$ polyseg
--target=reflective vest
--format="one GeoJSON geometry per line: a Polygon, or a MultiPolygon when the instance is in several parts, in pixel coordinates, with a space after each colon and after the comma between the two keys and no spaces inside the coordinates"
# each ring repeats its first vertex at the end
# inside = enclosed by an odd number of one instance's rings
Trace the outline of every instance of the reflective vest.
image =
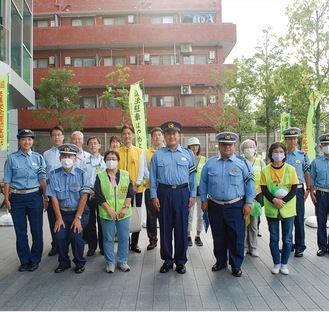
{"type": "MultiPolygon", "coordinates": [[[[113,210],[117,212],[121,210],[124,205],[127,194],[130,181],[129,175],[128,171],[120,170],[120,177],[118,185],[115,188],[111,183],[106,170],[99,173],[98,176],[100,180],[101,191],[106,201],[113,210]]],[[[108,213],[105,208],[99,205],[99,216],[104,219],[113,220],[108,213]]],[[[132,215],[132,209],[130,204],[129,208],[126,214],[122,219],[124,219],[132,215]]],[[[117,219],[120,220],[120,218],[117,219]]]]}
{"type": "Polygon", "coordinates": [[[196,178],[197,182],[197,186],[199,186],[200,182],[202,169],[205,164],[207,160],[205,156],[200,156],[199,162],[197,164],[196,178]]]}
{"type": "MultiPolygon", "coordinates": [[[[276,208],[273,203],[267,200],[264,195],[264,201],[265,213],[267,217],[274,218],[278,218],[278,210],[280,210],[280,215],[284,218],[288,218],[296,215],[296,195],[280,209],[276,208]]],[[[292,184],[292,175],[295,168],[285,162],[284,167],[284,172],[282,180],[278,186],[283,186],[290,191],[292,184]]],[[[271,164],[261,169],[264,175],[266,180],[266,185],[269,191],[274,195],[272,190],[278,185],[273,183],[271,172],[271,164]]]]}
{"type": "MultiPolygon", "coordinates": [[[[145,152],[146,156],[147,164],[148,169],[150,169],[150,165],[152,157],[156,150],[153,145],[152,147],[148,148],[145,152]]],[[[148,189],[150,188],[149,181],[146,179],[144,179],[145,184],[145,188],[148,189]]]]}
{"type": "Polygon", "coordinates": [[[260,181],[261,173],[262,169],[261,162],[261,155],[257,155],[253,164],[254,177],[254,181],[256,190],[258,189],[260,181]]]}

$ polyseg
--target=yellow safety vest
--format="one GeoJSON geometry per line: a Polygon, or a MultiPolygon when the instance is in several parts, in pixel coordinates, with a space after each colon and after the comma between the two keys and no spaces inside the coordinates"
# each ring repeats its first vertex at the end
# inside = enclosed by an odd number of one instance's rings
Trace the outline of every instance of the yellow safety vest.
{"type": "Polygon", "coordinates": [[[197,186],[199,186],[200,182],[202,169],[204,166],[207,160],[205,156],[200,156],[200,157],[199,161],[197,165],[196,178],[197,182],[197,186]]]}

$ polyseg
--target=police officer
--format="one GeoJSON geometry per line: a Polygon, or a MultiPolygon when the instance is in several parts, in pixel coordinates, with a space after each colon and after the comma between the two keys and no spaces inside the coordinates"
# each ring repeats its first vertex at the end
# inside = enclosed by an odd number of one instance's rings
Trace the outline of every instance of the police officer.
{"type": "Polygon", "coordinates": [[[216,136],[220,155],[212,157],[208,160],[202,170],[199,188],[203,211],[208,211],[209,222],[212,230],[214,245],[214,254],[217,262],[212,266],[212,271],[218,271],[227,267],[227,249],[229,252],[229,263],[232,269],[232,274],[237,277],[242,275],[241,267],[244,257],[244,244],[246,221],[250,213],[252,203],[256,193],[254,182],[253,170],[249,162],[241,156],[235,156],[235,144],[238,136],[234,133],[228,132],[222,132],[216,136]]]}
{"type": "Polygon", "coordinates": [[[43,202],[42,194],[45,194],[46,188],[46,166],[43,157],[38,153],[32,151],[31,149],[35,135],[30,129],[23,129],[18,132],[17,137],[19,146],[19,150],[9,155],[4,166],[4,198],[5,204],[12,217],[16,234],[16,250],[21,263],[18,270],[21,272],[26,271],[36,271],[41,260],[43,249],[43,208],[47,209],[47,196],[43,202]],[[28,239],[26,216],[28,218],[32,239],[32,246],[30,250],[28,239]]]}
{"type": "Polygon", "coordinates": [[[182,127],[178,122],[172,121],[168,121],[161,125],[167,146],[159,149],[155,152],[151,160],[150,173],[150,191],[154,206],[159,212],[160,236],[160,248],[161,258],[165,261],[160,269],[160,273],[167,273],[176,263],[176,271],[181,274],[186,273],[185,264],[187,260],[186,254],[188,245],[187,240],[188,218],[189,211],[195,202],[196,192],[196,175],[195,158],[191,150],[183,147],[179,144],[180,134],[182,127]],[[174,231],[174,243],[175,247],[174,258],[172,247],[173,229],[174,231]]]}
{"type": "Polygon", "coordinates": [[[63,144],[58,147],[62,166],[50,172],[48,178],[47,195],[51,197],[54,211],[56,216],[56,220],[54,229],[59,257],[58,256],[59,266],[55,269],[55,273],[60,273],[70,268],[71,264],[70,258],[68,254],[68,247],[71,242],[71,244],[74,257],[73,262],[76,264],[75,273],[83,273],[85,269],[84,267],[86,262],[83,256],[84,249],[83,230],[87,224],[89,219],[89,210],[86,204],[88,198],[89,190],[88,176],[85,171],[75,166],[76,156],[79,151],[79,147],[73,144],[63,144]]]}
{"type": "Polygon", "coordinates": [[[292,246],[295,251],[294,256],[297,257],[303,257],[303,253],[306,248],[305,241],[304,217],[305,215],[305,202],[309,194],[310,190],[310,163],[308,155],[305,152],[298,150],[297,146],[298,142],[298,136],[300,132],[300,128],[292,127],[283,131],[282,134],[284,135],[285,141],[287,148],[287,156],[286,163],[287,163],[295,167],[299,182],[298,188],[296,196],[296,208],[297,214],[294,220],[295,230],[295,234],[294,236],[295,244],[292,246]],[[304,190],[304,182],[306,185],[306,190],[304,190]]]}
{"type": "Polygon", "coordinates": [[[317,241],[319,250],[317,252],[317,256],[324,256],[329,250],[329,244],[326,225],[329,212],[329,133],[321,135],[318,139],[318,141],[323,152],[324,156],[319,156],[312,161],[311,166],[311,184],[310,182],[311,188],[311,198],[315,206],[316,211],[317,223],[317,241]]]}

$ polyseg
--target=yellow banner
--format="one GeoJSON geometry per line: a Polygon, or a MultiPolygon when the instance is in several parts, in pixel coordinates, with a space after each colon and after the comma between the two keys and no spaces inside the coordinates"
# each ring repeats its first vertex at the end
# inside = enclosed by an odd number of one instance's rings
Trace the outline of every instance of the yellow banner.
{"type": "Polygon", "coordinates": [[[132,122],[135,132],[135,142],[136,146],[143,149],[147,149],[147,145],[146,122],[146,115],[143,97],[142,91],[139,85],[139,83],[135,83],[130,86],[129,101],[129,108],[132,122]]]}
{"type": "Polygon", "coordinates": [[[291,122],[290,113],[285,113],[287,114],[281,114],[280,128],[281,134],[281,142],[284,142],[284,135],[282,133],[283,131],[291,126],[291,122]]]}
{"type": "Polygon", "coordinates": [[[315,112],[319,103],[321,99],[321,95],[319,92],[315,91],[313,92],[312,92],[309,99],[310,99],[310,104],[307,119],[306,129],[304,138],[303,143],[303,149],[308,155],[311,162],[314,159],[316,155],[315,150],[315,145],[314,124],[315,126],[314,118],[315,112]]]}
{"type": "Polygon", "coordinates": [[[7,112],[8,106],[8,75],[4,75],[6,76],[0,77],[0,147],[2,151],[7,150],[8,144],[7,136],[8,128],[8,116],[7,112]]]}

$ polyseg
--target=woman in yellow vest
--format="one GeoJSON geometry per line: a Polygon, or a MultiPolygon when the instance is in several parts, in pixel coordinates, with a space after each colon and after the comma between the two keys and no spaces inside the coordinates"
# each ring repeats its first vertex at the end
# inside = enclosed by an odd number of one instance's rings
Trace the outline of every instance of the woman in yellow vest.
{"type": "Polygon", "coordinates": [[[129,250],[130,218],[132,214],[131,200],[134,195],[133,187],[128,172],[124,170],[118,169],[118,163],[120,159],[118,152],[113,150],[109,150],[104,154],[104,159],[107,169],[99,173],[96,178],[95,185],[95,197],[99,205],[99,213],[101,224],[103,230],[104,250],[104,255],[106,263],[106,273],[114,273],[116,261],[118,268],[125,272],[130,271],[130,268],[127,263],[129,250]],[[114,252],[114,243],[115,227],[117,231],[118,243],[117,262],[114,252]]]}
{"type": "Polygon", "coordinates": [[[253,257],[259,257],[259,253],[257,249],[258,245],[257,244],[258,224],[261,213],[261,206],[263,206],[263,198],[260,186],[259,186],[261,171],[262,168],[265,167],[265,164],[261,158],[257,153],[257,147],[255,141],[248,139],[241,143],[240,149],[243,153],[243,156],[249,161],[253,168],[254,174],[254,179],[256,191],[256,196],[253,203],[253,210],[250,216],[250,222],[246,228],[246,233],[244,245],[244,255],[249,254],[253,257]],[[256,211],[256,207],[260,207],[260,211],[256,211]]]}
{"type": "Polygon", "coordinates": [[[288,266],[288,262],[292,246],[292,233],[294,221],[296,214],[296,199],[297,187],[299,183],[295,168],[285,162],[287,152],[284,144],[280,142],[275,142],[269,147],[268,157],[272,163],[262,169],[260,183],[264,199],[265,212],[267,219],[270,235],[270,242],[269,244],[273,260],[274,266],[271,270],[272,275],[280,272],[285,275],[289,274],[288,266]],[[279,244],[279,239],[280,231],[279,226],[280,222],[282,233],[282,251],[280,257],[279,244]]]}

